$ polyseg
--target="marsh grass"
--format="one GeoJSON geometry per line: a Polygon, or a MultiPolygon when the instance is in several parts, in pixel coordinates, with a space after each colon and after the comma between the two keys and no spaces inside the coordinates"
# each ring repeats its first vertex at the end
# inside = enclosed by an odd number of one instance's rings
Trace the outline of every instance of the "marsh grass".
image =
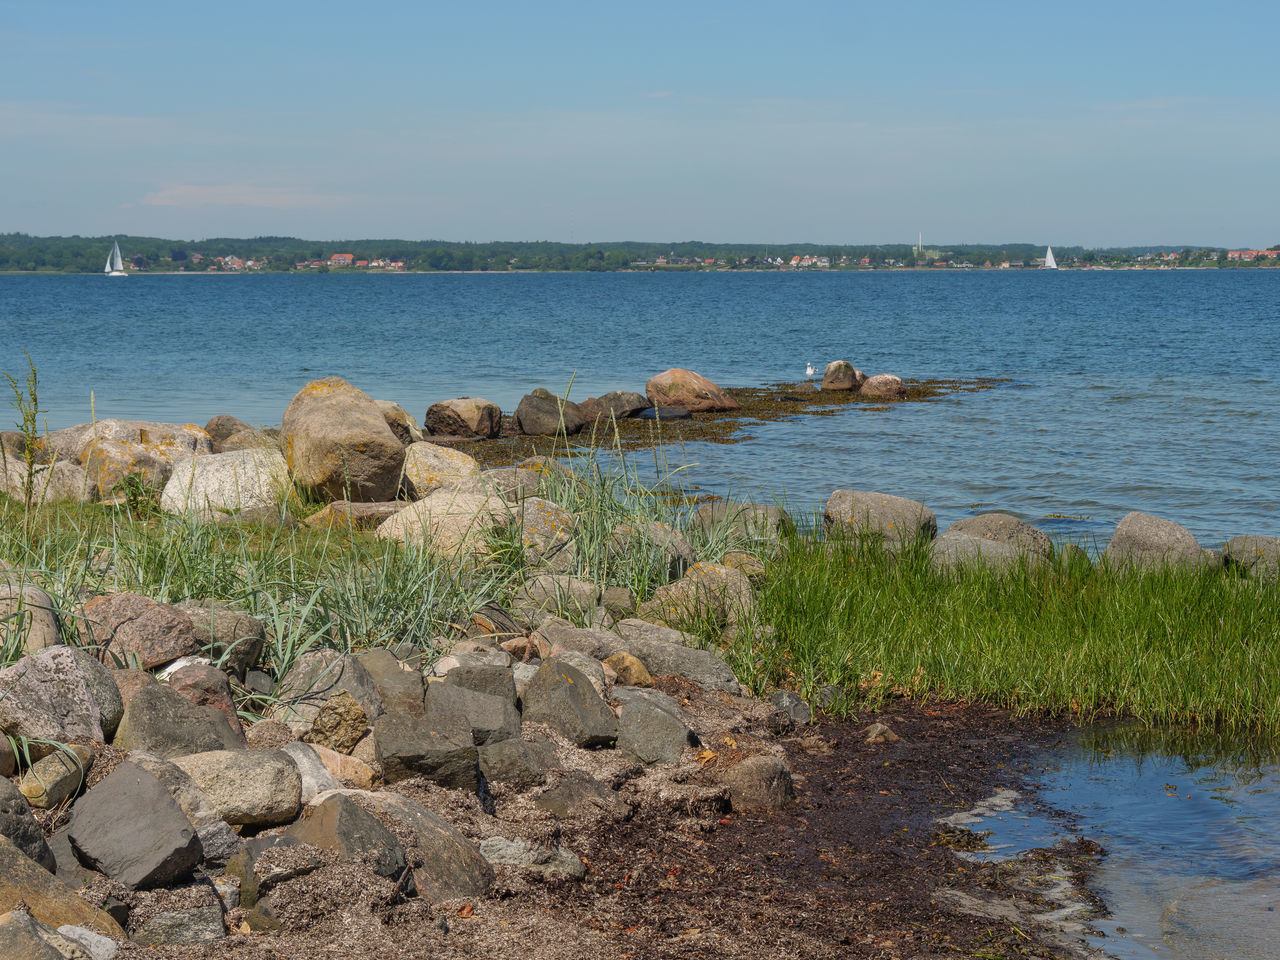
{"type": "MultiPolygon", "coordinates": [[[[765,562],[757,586],[759,615],[727,640],[714,620],[692,624],[699,643],[719,648],[745,683],[758,694],[786,686],[840,714],[902,696],[987,701],[1021,711],[1134,718],[1147,726],[1210,727],[1234,735],[1280,733],[1280,586],[1219,570],[1167,570],[1140,575],[1095,565],[1079,550],[1060,550],[1059,560],[1000,573],[977,567],[947,574],[933,569],[924,544],[890,552],[870,539],[826,539],[815,517],[777,542],[751,537],[728,522],[706,531],[691,522],[696,498],[683,485],[685,473],[656,458],[649,482],[617,444],[560,452],[574,470],[568,477],[546,470],[538,494],[574,514],[576,550],[566,572],[601,585],[626,586],[640,602],[667,580],[667,556],[640,536],[615,545],[614,530],[657,521],[683,533],[701,560],[719,560],[730,550],[745,550],[765,562]]],[[[368,533],[262,523],[197,523],[121,506],[47,505],[28,517],[23,503],[0,495],[0,557],[50,594],[61,611],[66,640],[76,642],[75,622],[86,594],[133,591],[167,602],[214,599],[231,603],[266,620],[270,671],[281,681],[302,654],[321,645],[353,651],[408,643],[432,659],[440,653],[436,638],[461,636],[473,613],[488,603],[509,606],[526,580],[546,570],[529,567],[520,530],[508,527],[489,538],[490,560],[463,566],[418,547],[381,542],[368,533]]],[[[0,621],[0,667],[21,654],[15,618],[0,621]]]]}
{"type": "Polygon", "coordinates": [[[759,600],[773,635],[767,642],[731,647],[732,658],[759,685],[788,684],[810,693],[826,683],[854,692],[855,702],[872,703],[898,695],[988,701],[1017,710],[1072,714],[1085,719],[1126,715],[1152,726],[1212,727],[1230,732],[1280,732],[1280,600],[1276,585],[1242,579],[1218,569],[1164,569],[1143,574],[1080,562],[1079,557],[999,573],[979,566],[948,574],[930,568],[926,546],[908,547],[898,556],[864,540],[824,541],[793,535],[772,562],[759,600]]]}

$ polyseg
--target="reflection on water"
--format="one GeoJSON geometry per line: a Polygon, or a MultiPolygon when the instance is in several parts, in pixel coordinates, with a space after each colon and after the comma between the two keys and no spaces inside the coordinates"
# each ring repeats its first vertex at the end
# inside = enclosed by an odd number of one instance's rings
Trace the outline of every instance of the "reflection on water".
{"type": "Polygon", "coordinates": [[[1101,843],[1107,852],[1094,878],[1094,887],[1111,909],[1112,916],[1094,924],[1104,935],[1096,944],[1115,957],[1202,960],[1209,958],[1276,958],[1280,952],[1280,766],[1275,744],[1233,742],[1118,726],[1096,728],[1045,756],[1038,780],[1044,805],[1068,813],[1065,824],[1024,809],[1000,819],[990,819],[972,828],[992,830],[991,842],[1003,855],[1052,842],[1067,834],[1083,835],[1101,843]]]}

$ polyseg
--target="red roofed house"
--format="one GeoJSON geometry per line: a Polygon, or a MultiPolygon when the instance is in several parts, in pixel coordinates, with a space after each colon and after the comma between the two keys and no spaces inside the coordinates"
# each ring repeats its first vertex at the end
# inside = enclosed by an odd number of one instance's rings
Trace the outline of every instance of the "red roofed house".
{"type": "Polygon", "coordinates": [[[338,266],[342,267],[351,266],[354,261],[354,255],[347,253],[338,253],[331,256],[329,263],[330,266],[338,266]]]}

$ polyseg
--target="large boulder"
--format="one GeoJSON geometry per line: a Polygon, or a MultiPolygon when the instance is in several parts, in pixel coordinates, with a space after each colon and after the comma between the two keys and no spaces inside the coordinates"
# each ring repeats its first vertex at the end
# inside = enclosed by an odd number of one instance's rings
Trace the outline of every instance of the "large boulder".
{"type": "Polygon", "coordinates": [[[1126,515],[1118,524],[1111,540],[1102,556],[1103,561],[1114,566],[1127,566],[1142,569],[1153,569],[1172,566],[1197,566],[1207,563],[1207,556],[1189,530],[1179,524],[1147,514],[1135,511],[1126,515]]]}
{"type": "Polygon", "coordinates": [[[571,559],[576,522],[572,514],[555,504],[537,497],[527,497],[520,504],[516,512],[515,523],[521,538],[525,562],[531,566],[547,564],[563,571],[564,565],[556,563],[557,559],[571,559]]]}
{"type": "Polygon", "coordinates": [[[412,837],[412,845],[419,854],[413,876],[419,895],[432,902],[485,895],[494,882],[494,872],[475,845],[447,821],[416,801],[390,792],[362,793],[361,798],[385,817],[408,829],[412,837]]]}
{"type": "Polygon", "coordinates": [[[116,488],[130,478],[136,478],[144,487],[162,489],[172,473],[173,461],[161,455],[150,445],[134,441],[99,438],[91,442],[82,453],[81,464],[100,498],[110,496],[116,488]]]}
{"type": "Polygon", "coordinates": [[[135,692],[126,706],[114,739],[114,745],[122,751],[140,750],[165,759],[214,750],[240,750],[243,745],[225,717],[216,708],[194,704],[166,685],[143,686],[135,692]]]}
{"type": "Polygon", "coordinates": [[[23,650],[28,654],[60,643],[60,626],[57,607],[50,596],[44,591],[32,585],[13,583],[0,580],[0,631],[21,639],[23,650]]]}
{"type": "Polygon", "coordinates": [[[721,501],[713,501],[699,504],[694,513],[693,522],[696,527],[713,537],[722,536],[730,540],[766,541],[771,542],[779,540],[783,534],[795,527],[787,510],[775,505],[721,501]]]}
{"type": "Polygon", "coordinates": [[[679,407],[693,412],[712,411],[730,411],[739,409],[739,403],[713,382],[695,372],[680,368],[671,368],[651,378],[646,385],[646,396],[655,407],[679,407]]]}
{"type": "Polygon", "coordinates": [[[387,424],[376,402],[365,393],[341,378],[330,377],[308,383],[294,397],[284,413],[282,424],[282,444],[288,466],[299,484],[326,500],[385,501],[393,499],[399,486],[405,447],[387,424]]]}
{"type": "Polygon", "coordinates": [[[240,450],[191,458],[176,463],[161,495],[160,506],[167,513],[184,516],[199,520],[256,519],[279,518],[291,485],[288,468],[282,455],[273,450],[259,448],[240,450]]]}
{"type": "Polygon", "coordinates": [[[230,437],[238,433],[253,429],[251,425],[231,415],[225,414],[219,414],[211,418],[204,427],[204,431],[209,435],[213,445],[213,452],[221,452],[221,444],[230,437]]]}
{"type": "Polygon", "coordinates": [[[728,664],[714,652],[690,646],[692,638],[676,630],[637,619],[626,619],[619,622],[615,628],[624,641],[625,650],[642,662],[650,674],[657,676],[680,676],[710,690],[721,690],[734,696],[740,693],[740,686],[728,664]]]}
{"type": "Polygon", "coordinates": [[[502,413],[498,405],[482,398],[461,397],[437,402],[427,409],[424,418],[424,427],[429,435],[488,438],[496,437],[500,433],[502,413]]]}
{"type": "Polygon", "coordinates": [[[842,391],[849,391],[858,390],[868,379],[866,374],[855,368],[847,361],[840,360],[828,363],[825,369],[821,385],[821,390],[842,391]]]}
{"type": "MultiPolygon", "coordinates": [[[[94,502],[97,498],[97,488],[91,483],[85,470],[77,464],[60,460],[52,463],[37,465],[34,470],[31,488],[33,506],[62,501],[77,503],[94,502]]],[[[10,459],[0,462],[0,491],[20,502],[25,499],[28,470],[24,463],[10,459]]]]}
{"type": "Polygon", "coordinates": [[[544,388],[536,388],[520,400],[515,413],[515,423],[521,433],[528,435],[573,435],[581,431],[586,424],[586,419],[577,404],[557,396],[544,388]]]}
{"type": "Polygon", "coordinates": [[[858,388],[859,396],[871,399],[890,400],[906,400],[908,392],[901,378],[891,374],[879,374],[868,378],[858,388]]]}
{"type": "Polygon", "coordinates": [[[617,718],[583,673],[563,662],[549,661],[543,663],[523,696],[524,709],[523,720],[545,723],[578,747],[597,747],[612,746],[618,738],[619,728],[617,718]]]}
{"type": "Polygon", "coordinates": [[[333,793],[308,808],[304,817],[289,827],[284,834],[324,850],[334,851],[344,862],[363,858],[378,875],[391,879],[397,879],[407,866],[405,850],[395,836],[375,817],[344,793],[333,793]]]}
{"type": "Polygon", "coordinates": [[[1280,538],[1254,535],[1236,536],[1228,541],[1224,551],[1227,564],[1242,571],[1251,578],[1274,580],[1280,577],[1280,538]]]}
{"type": "Polygon", "coordinates": [[[0,671],[0,733],[35,741],[37,746],[42,743],[83,743],[104,741],[101,709],[85,673],[72,649],[58,644],[25,657],[0,671]]]}
{"type": "Polygon", "coordinates": [[[69,833],[73,847],[82,862],[133,889],[166,886],[189,877],[202,858],[202,846],[195,829],[164,785],[151,772],[127,760],[81,797],[73,806],[69,833]]]}
{"type": "Polygon", "coordinates": [[[943,534],[960,533],[1011,546],[1023,555],[1051,558],[1053,554],[1053,544],[1048,535],[1025,521],[1006,513],[988,512],[960,519],[951,524],[943,534]]]}
{"type": "Polygon", "coordinates": [[[404,478],[411,486],[411,493],[415,499],[423,499],[435,491],[447,487],[475,486],[474,482],[480,475],[480,467],[476,460],[464,452],[423,441],[407,446],[404,455],[404,478]]]}
{"type": "Polygon", "coordinates": [[[699,562],[690,567],[680,580],[658,587],[650,600],[641,605],[638,613],[640,618],[676,628],[710,623],[733,633],[753,618],[756,611],[755,596],[748,577],[738,569],[722,564],[699,562]]]}
{"type": "Polygon", "coordinates": [[[411,415],[400,405],[392,401],[375,401],[379,408],[388,426],[400,442],[406,446],[423,440],[423,433],[411,415]]]}
{"type": "Polygon", "coordinates": [[[896,496],[868,491],[836,490],[829,496],[824,517],[824,525],[829,532],[839,532],[857,537],[878,536],[888,543],[907,543],[918,539],[931,540],[937,535],[937,523],[935,513],[920,502],[896,496]]]}
{"type": "Polygon", "coordinates": [[[108,418],[50,433],[46,441],[59,458],[83,463],[90,447],[97,441],[111,441],[137,445],[153,458],[171,463],[194,455],[213,453],[213,440],[205,430],[194,424],[181,424],[108,418]]]}
{"type": "Polygon", "coordinates": [[[95,597],[85,604],[79,627],[88,645],[100,650],[104,662],[150,670],[196,652],[200,649],[199,639],[189,616],[178,607],[158,602],[143,595],[125,593],[95,597]]]}
{"type": "Polygon", "coordinates": [[[930,544],[930,564],[934,569],[952,571],[976,567],[1007,571],[1015,568],[1020,564],[1042,559],[1041,555],[1024,553],[1012,544],[989,539],[949,529],[930,544]]]}
{"type": "Polygon", "coordinates": [[[485,556],[489,551],[487,535],[509,517],[508,505],[499,497],[442,488],[385,520],[375,531],[375,537],[424,546],[442,557],[485,556]]]}
{"type": "Polygon", "coordinates": [[[630,418],[654,406],[645,395],[630,391],[614,390],[606,393],[597,398],[590,399],[582,405],[584,412],[589,412],[593,419],[605,420],[630,418]]]}
{"type": "Polygon", "coordinates": [[[289,755],[276,750],[221,750],[176,757],[173,762],[196,783],[224,820],[229,824],[259,826],[280,824],[292,821],[301,809],[302,780],[296,765],[289,755]]]}
{"type": "MultiPolygon", "coordinates": [[[[32,917],[55,928],[66,925],[85,927],[118,938],[123,938],[124,932],[112,918],[83,899],[67,884],[28,856],[6,837],[0,835],[0,913],[12,911],[21,901],[32,917]]],[[[0,927],[0,950],[7,942],[4,929],[0,927]]]]}
{"type": "Polygon", "coordinates": [[[316,719],[325,703],[338,692],[346,692],[360,705],[369,721],[374,721],[383,711],[373,679],[357,657],[331,649],[313,649],[301,655],[276,690],[276,701],[270,712],[270,717],[288,724],[297,732],[304,732],[316,719]]]}
{"type": "Polygon", "coordinates": [[[129,760],[154,776],[168,792],[196,831],[202,847],[202,863],[206,868],[222,866],[240,851],[243,842],[219,813],[204,792],[188,774],[173,762],[140,751],[131,753],[129,760]]]}
{"type": "Polygon", "coordinates": [[[374,732],[377,758],[383,769],[388,784],[419,775],[446,788],[476,791],[479,787],[478,754],[470,724],[462,717],[438,716],[433,722],[400,714],[385,714],[375,723],[374,732]]]}

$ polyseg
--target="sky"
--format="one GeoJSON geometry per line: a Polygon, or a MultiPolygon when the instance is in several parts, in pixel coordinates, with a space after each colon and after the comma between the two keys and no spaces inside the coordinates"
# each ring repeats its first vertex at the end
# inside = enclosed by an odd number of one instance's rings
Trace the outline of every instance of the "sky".
{"type": "Polygon", "coordinates": [[[1280,244],[1280,4],[1273,0],[1047,3],[919,0],[915,2],[697,3],[438,2],[204,4],[0,1],[0,233],[158,236],[174,239],[275,235],[338,239],[915,243],[1039,243],[1096,247],[1143,244],[1255,247],[1280,244]]]}

